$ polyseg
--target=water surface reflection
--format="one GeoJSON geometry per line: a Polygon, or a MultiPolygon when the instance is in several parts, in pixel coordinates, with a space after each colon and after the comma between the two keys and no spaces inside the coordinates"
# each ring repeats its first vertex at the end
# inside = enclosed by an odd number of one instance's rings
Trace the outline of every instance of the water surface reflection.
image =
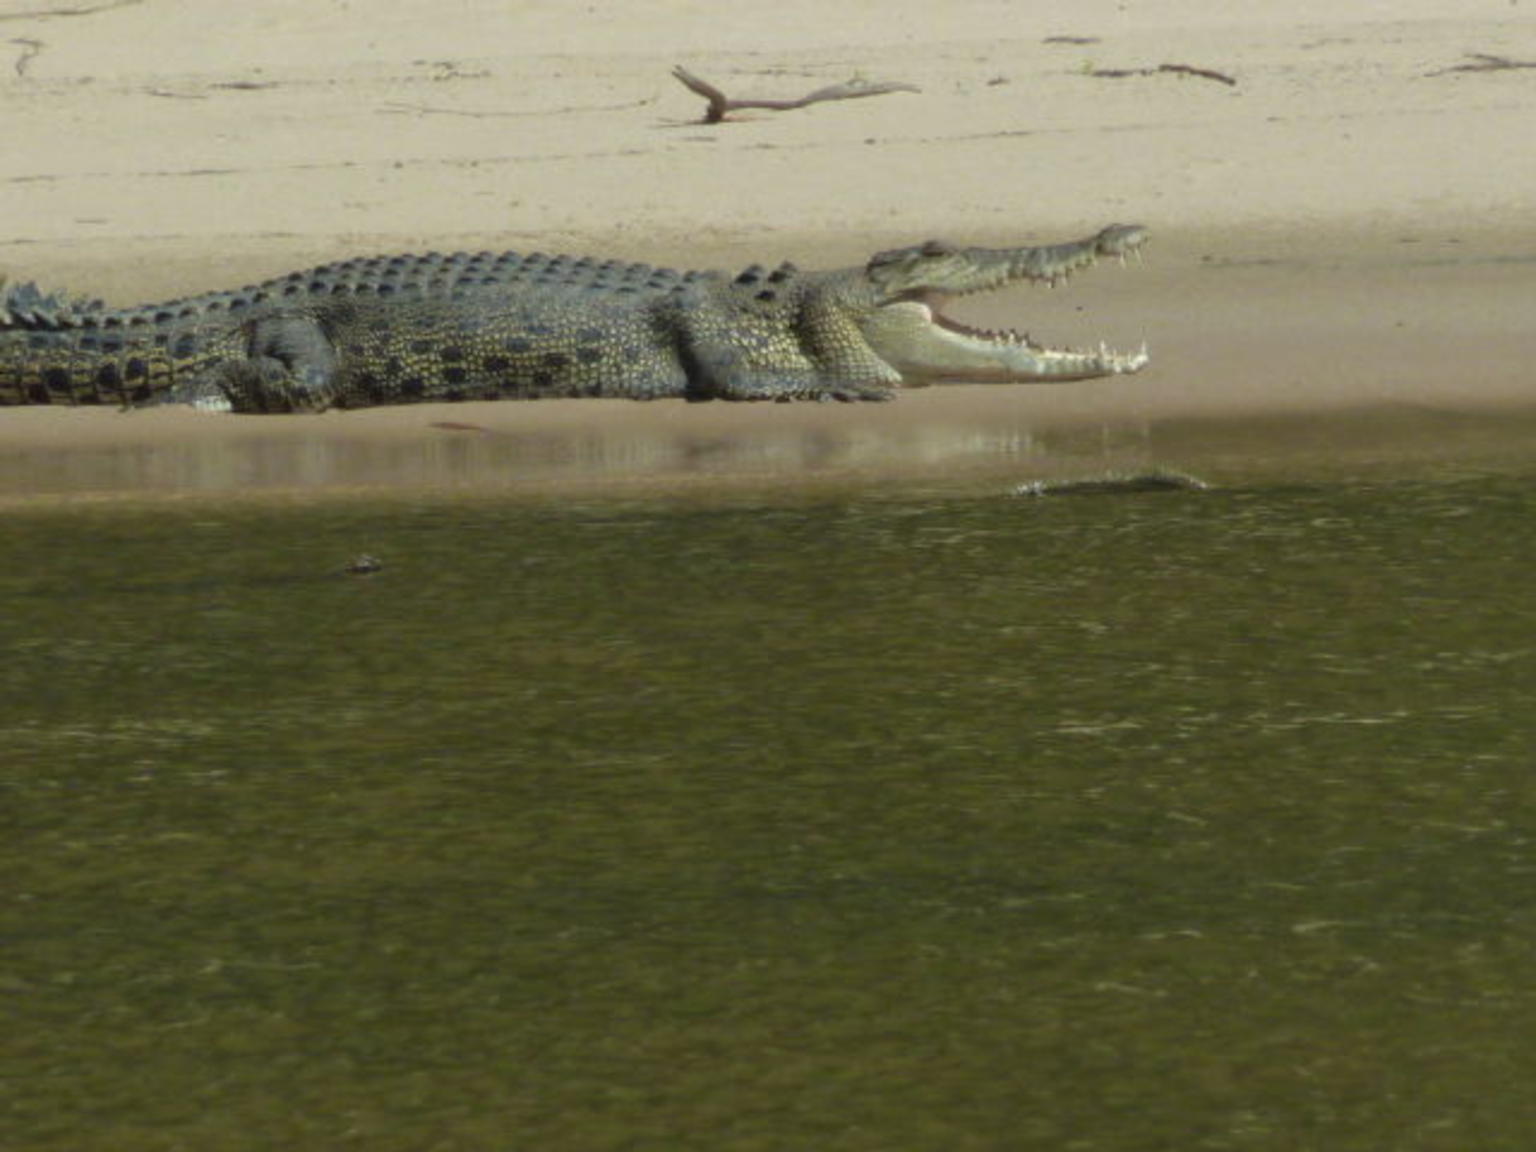
{"type": "Polygon", "coordinates": [[[171,413],[18,413],[0,432],[0,497],[401,489],[457,489],[508,492],[575,486],[694,484],[704,478],[730,484],[797,484],[899,475],[936,482],[991,473],[1029,478],[1162,468],[1230,474],[1379,468],[1385,465],[1525,459],[1536,425],[1533,412],[1458,413],[1401,406],[1303,416],[1201,418],[1145,417],[1086,412],[1048,418],[994,403],[947,403],[919,395],[882,409],[811,406],[797,410],[594,403],[436,407],[318,417],[230,418],[171,413]]]}

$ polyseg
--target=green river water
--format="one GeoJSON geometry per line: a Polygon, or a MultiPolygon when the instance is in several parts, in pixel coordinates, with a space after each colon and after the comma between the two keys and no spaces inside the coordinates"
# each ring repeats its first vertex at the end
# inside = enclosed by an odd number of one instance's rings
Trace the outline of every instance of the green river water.
{"type": "Polygon", "coordinates": [[[1536,1128],[1536,487],[1527,437],[1511,462],[1337,471],[1294,464],[1216,476],[1212,491],[1030,498],[999,482],[533,497],[398,492],[342,499],[16,504],[0,513],[0,871],[4,876],[0,1146],[10,1150],[981,1150],[1528,1150],[1536,1128]],[[360,552],[384,562],[370,577],[339,571],[360,552]]]}

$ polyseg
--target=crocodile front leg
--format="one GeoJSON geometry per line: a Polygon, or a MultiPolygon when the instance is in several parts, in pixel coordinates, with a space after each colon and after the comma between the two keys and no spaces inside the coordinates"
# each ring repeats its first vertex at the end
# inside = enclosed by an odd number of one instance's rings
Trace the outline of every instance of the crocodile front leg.
{"type": "Polygon", "coordinates": [[[734,310],[718,299],[702,298],[680,311],[672,335],[688,384],[686,398],[695,401],[883,401],[892,399],[901,376],[871,353],[855,327],[821,302],[812,301],[792,310],[769,308],[758,311],[734,310]]]}

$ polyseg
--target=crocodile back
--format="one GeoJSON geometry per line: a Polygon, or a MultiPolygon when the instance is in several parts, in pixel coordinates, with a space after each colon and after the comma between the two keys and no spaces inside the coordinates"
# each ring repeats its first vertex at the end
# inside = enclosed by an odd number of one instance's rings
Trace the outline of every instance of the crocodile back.
{"type": "Polygon", "coordinates": [[[228,317],[238,322],[262,307],[297,305],[319,298],[342,296],[451,300],[486,294],[518,295],[535,291],[541,297],[611,293],[622,296],[662,293],[698,280],[718,277],[717,273],[677,270],[614,260],[486,251],[400,255],[353,259],[322,265],[239,288],[120,308],[105,308],[100,301],[42,292],[33,284],[14,285],[0,294],[0,331],[20,329],[34,331],[179,325],[228,317]]]}

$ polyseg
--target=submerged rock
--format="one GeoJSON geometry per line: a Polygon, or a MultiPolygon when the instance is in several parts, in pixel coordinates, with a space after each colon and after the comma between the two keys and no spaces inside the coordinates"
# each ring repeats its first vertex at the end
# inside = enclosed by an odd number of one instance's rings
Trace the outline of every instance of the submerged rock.
{"type": "Polygon", "coordinates": [[[1095,495],[1179,491],[1207,491],[1212,485],[1191,475],[1171,470],[1154,469],[1143,472],[1127,473],[1107,473],[1100,476],[1076,479],[1040,479],[1019,484],[1014,491],[1017,496],[1095,495]]]}

